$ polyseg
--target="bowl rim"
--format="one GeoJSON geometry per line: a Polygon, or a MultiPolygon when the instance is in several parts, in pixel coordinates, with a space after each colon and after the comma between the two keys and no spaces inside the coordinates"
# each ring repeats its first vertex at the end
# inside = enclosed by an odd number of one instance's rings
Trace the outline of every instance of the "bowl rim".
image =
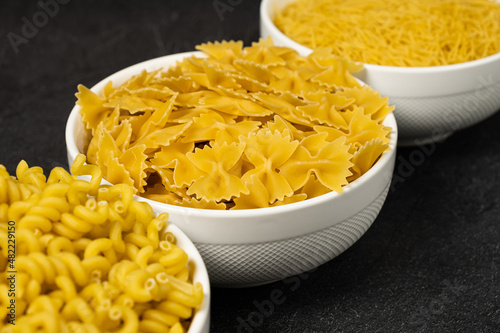
{"type": "MultiPolygon", "coordinates": [[[[310,208],[324,204],[328,202],[330,204],[338,198],[344,196],[353,191],[359,191],[358,188],[362,188],[373,179],[375,175],[382,172],[385,168],[390,167],[395,158],[398,134],[398,130],[396,120],[394,114],[390,113],[383,122],[384,126],[391,127],[390,139],[389,144],[390,149],[384,152],[377,162],[364,174],[357,179],[343,187],[343,192],[339,193],[332,191],[314,198],[308,199],[302,201],[279,206],[260,208],[236,210],[219,210],[196,208],[180,206],[164,203],[134,195],[139,200],[148,202],[153,208],[160,207],[171,214],[181,214],[192,217],[200,217],[212,219],[231,219],[235,225],[240,225],[249,218],[260,218],[264,217],[268,218],[276,215],[298,211],[304,208],[310,208]],[[239,218],[244,218],[241,222],[239,218]]],[[[93,86],[91,90],[96,93],[100,93],[104,87],[109,81],[120,84],[123,83],[116,79],[124,76],[127,78],[137,74],[143,69],[163,67],[160,64],[166,61],[172,61],[193,55],[200,55],[204,53],[198,51],[187,52],[172,54],[144,61],[134,65],[125,68],[103,79],[93,86]]],[[[78,125],[82,125],[79,112],[81,107],[76,104],[71,111],[66,124],[66,144],[68,156],[68,162],[71,163],[78,153],[83,153],[78,149],[76,129],[78,125]]],[[[385,182],[390,182],[390,179],[386,179],[385,182]]]]}
{"type": "Polygon", "coordinates": [[[209,274],[204,261],[195,245],[191,240],[178,226],[171,222],[169,222],[163,232],[172,232],[175,236],[177,240],[177,245],[183,249],[188,255],[189,260],[196,264],[193,274],[193,282],[199,282],[202,284],[204,297],[200,306],[194,310],[194,314],[191,320],[187,333],[208,333],[210,324],[210,312],[211,294],[209,274]]]}
{"type": "MultiPolygon", "coordinates": [[[[421,74],[430,73],[441,73],[451,71],[468,69],[489,64],[500,61],[500,52],[481,58],[465,62],[447,65],[429,66],[414,67],[394,66],[381,65],[357,62],[362,64],[368,71],[377,71],[383,73],[421,74]]],[[[310,53],[312,49],[295,41],[283,33],[274,23],[269,12],[270,7],[274,1],[272,0],[262,0],[260,7],[260,15],[261,23],[265,25],[267,29],[292,45],[294,49],[298,50],[303,55],[310,53]]],[[[284,0],[292,3],[295,0],[284,0]]]]}

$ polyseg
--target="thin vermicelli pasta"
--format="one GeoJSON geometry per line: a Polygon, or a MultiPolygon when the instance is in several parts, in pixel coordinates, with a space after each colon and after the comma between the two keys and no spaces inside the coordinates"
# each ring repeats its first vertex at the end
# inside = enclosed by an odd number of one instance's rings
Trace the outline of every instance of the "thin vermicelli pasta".
{"type": "Polygon", "coordinates": [[[54,168],[47,178],[39,167],[29,167],[23,160],[19,163],[15,177],[11,177],[0,164],[0,263],[0,333],[43,332],[49,333],[68,332],[186,332],[196,309],[203,301],[203,287],[199,282],[193,283],[188,255],[177,243],[175,236],[169,232],[162,234],[169,214],[164,213],[155,217],[152,208],[146,203],[133,200],[133,191],[129,185],[100,185],[102,174],[97,166],[83,164],[86,156],[78,154],[71,168],[73,175],[59,167],[54,168]],[[76,176],[91,175],[91,181],[79,180],[76,176]]]}
{"type": "Polygon", "coordinates": [[[478,59],[500,52],[500,4],[493,0],[369,0],[365,1],[351,0],[296,0],[277,12],[273,22],[284,34],[301,44],[310,48],[331,47],[335,54],[362,63],[392,66],[418,67],[456,64],[478,59]]]}

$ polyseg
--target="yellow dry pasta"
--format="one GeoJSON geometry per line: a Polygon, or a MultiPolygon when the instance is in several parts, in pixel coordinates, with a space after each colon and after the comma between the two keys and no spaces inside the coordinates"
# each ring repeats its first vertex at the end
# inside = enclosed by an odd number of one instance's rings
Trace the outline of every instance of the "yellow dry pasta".
{"type": "MultiPolygon", "coordinates": [[[[268,38],[243,48],[243,42],[227,41],[204,44],[196,47],[206,55],[188,57],[170,67],[151,72],[143,71],[116,88],[110,82],[99,95],[80,85],[76,94],[83,122],[90,133],[86,153],[88,162],[100,167],[106,180],[114,184],[126,184],[134,187],[134,193],[149,199],[176,205],[206,209],[247,209],[276,206],[304,200],[331,191],[342,192],[345,185],[362,175],[388,148],[390,129],[382,125],[384,118],[394,110],[387,99],[369,87],[362,86],[351,73],[361,69],[360,65],[337,56],[327,49],[318,49],[305,58],[289,48],[275,46],[268,38]],[[375,156],[368,162],[357,152],[373,139],[383,142],[382,149],[369,149],[375,156]]],[[[155,230],[147,230],[147,234],[134,232],[121,239],[112,231],[115,249],[127,253],[137,262],[144,262],[140,248],[156,242],[155,230]]],[[[75,232],[71,237],[78,237],[90,227],[86,221],[87,208],[81,207],[75,219],[66,219],[56,228],[62,232],[70,225],[75,232]]],[[[138,213],[138,203],[133,202],[129,210],[138,213]]],[[[108,212],[120,220],[124,219],[112,209],[108,212]]],[[[38,178],[33,176],[33,185],[38,178]]]]}
{"type": "Polygon", "coordinates": [[[478,59],[500,52],[500,3],[494,0],[367,0],[363,1],[353,0],[295,0],[276,13],[274,23],[284,34],[301,44],[310,48],[329,47],[337,55],[359,62],[378,65],[418,67],[456,64],[478,59]]]}
{"type": "Polygon", "coordinates": [[[164,213],[155,217],[152,208],[147,203],[134,201],[132,188],[124,184],[109,186],[100,184],[103,175],[97,166],[85,163],[85,155],[78,155],[71,168],[74,175],[91,175],[90,181],[80,180],[61,168],[54,168],[46,179],[41,168],[28,166],[23,160],[19,163],[15,177],[10,176],[0,164],[1,219],[0,224],[0,317],[2,321],[0,332],[157,332],[186,332],[195,311],[203,302],[203,287],[199,282],[193,283],[187,253],[177,245],[175,237],[171,233],[161,234],[168,222],[168,214],[164,213]],[[15,234],[16,250],[15,257],[8,245],[15,234]],[[12,304],[15,300],[15,314],[8,307],[12,304]],[[12,287],[12,274],[15,274],[15,288],[12,287]]]}

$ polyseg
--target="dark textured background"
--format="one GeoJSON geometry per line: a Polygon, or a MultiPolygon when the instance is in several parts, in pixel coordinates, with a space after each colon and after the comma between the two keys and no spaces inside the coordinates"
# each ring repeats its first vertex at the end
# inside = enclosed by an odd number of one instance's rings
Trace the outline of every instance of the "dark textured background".
{"type": "MultiPolygon", "coordinates": [[[[212,332],[494,332],[500,327],[500,113],[482,123],[455,134],[419,160],[421,148],[400,148],[395,173],[398,177],[377,220],[360,241],[336,259],[307,274],[265,286],[236,290],[212,289],[212,332]],[[279,304],[270,306],[271,294],[280,294],[279,304]]],[[[21,159],[49,170],[57,165],[67,167],[64,134],[66,118],[74,104],[77,83],[82,83],[89,87],[118,70],[138,62],[163,55],[193,50],[197,43],[226,39],[243,40],[247,45],[258,38],[258,0],[219,0],[229,8],[219,17],[213,1],[71,1],[66,4],[15,51],[7,36],[11,32],[21,36],[25,17],[29,22],[41,10],[36,1],[8,1],[0,0],[0,161],[12,174],[21,159]]]]}

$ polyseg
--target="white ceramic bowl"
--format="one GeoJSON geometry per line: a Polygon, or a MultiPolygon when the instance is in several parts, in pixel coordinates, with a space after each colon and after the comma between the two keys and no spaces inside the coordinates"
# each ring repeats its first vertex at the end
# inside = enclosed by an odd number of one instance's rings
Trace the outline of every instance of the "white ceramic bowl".
{"type": "MultiPolygon", "coordinates": [[[[244,210],[225,211],[189,208],[166,204],[138,197],[138,200],[147,201],[157,213],[169,212],[169,221],[175,224],[186,233],[196,246],[205,262],[212,286],[239,287],[263,284],[278,280],[310,270],[330,260],[344,251],[360,238],[376,218],[386,198],[393,172],[396,154],[397,128],[394,116],[389,114],[383,124],[392,128],[390,144],[390,148],[367,173],[345,187],[342,195],[334,192],[300,202],[276,207],[244,210]]],[[[171,66],[184,57],[201,53],[193,52],[166,56],[150,60],[130,67],[116,73],[98,83],[91,90],[98,94],[111,79],[115,87],[145,69],[149,71],[171,66]]],[[[66,126],[66,137],[68,160],[70,165],[78,153],[84,153],[84,143],[88,140],[79,113],[81,107],[75,106],[71,112],[66,126]]]]}
{"type": "MultiPolygon", "coordinates": [[[[420,145],[431,142],[439,142],[456,131],[473,125],[487,118],[500,109],[500,53],[488,57],[465,63],[444,66],[426,67],[401,67],[364,64],[364,69],[355,75],[361,80],[385,96],[389,97],[391,105],[395,106],[395,115],[397,120],[399,133],[399,145],[420,145]]],[[[270,36],[276,45],[291,47],[304,56],[310,53],[310,49],[294,41],[285,35],[274,25],[273,20],[276,12],[295,0],[263,0],[260,9],[260,28],[262,37],[270,36]]]]}
{"type": "Polygon", "coordinates": [[[211,294],[209,276],[203,260],[197,249],[188,236],[173,223],[169,223],[164,232],[170,232],[175,235],[177,241],[177,245],[185,251],[189,258],[188,264],[192,272],[193,282],[199,282],[203,285],[204,297],[202,303],[195,311],[187,333],[208,333],[210,328],[210,302],[211,294]]]}

